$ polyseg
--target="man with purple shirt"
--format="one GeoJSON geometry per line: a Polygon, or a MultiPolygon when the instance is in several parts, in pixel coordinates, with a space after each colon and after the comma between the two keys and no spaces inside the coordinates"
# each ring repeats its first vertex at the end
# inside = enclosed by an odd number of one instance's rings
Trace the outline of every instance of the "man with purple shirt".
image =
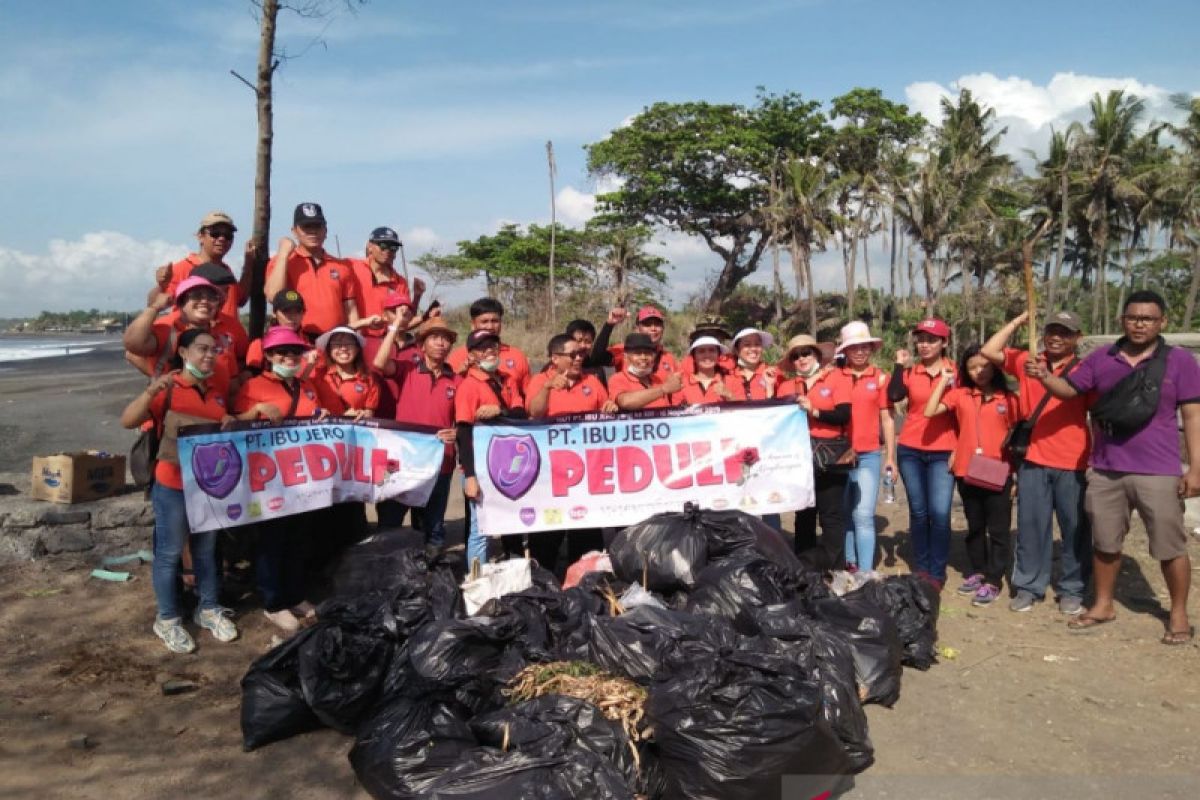
{"type": "MultiPolygon", "coordinates": [[[[1067,626],[1073,632],[1088,632],[1115,619],[1114,592],[1120,567],[1122,543],[1129,527],[1131,511],[1136,509],[1147,530],[1150,554],[1159,561],[1171,599],[1170,621],[1161,643],[1169,645],[1188,644],[1194,635],[1185,609],[1192,575],[1183,520],[1183,498],[1200,494],[1200,367],[1190,352],[1180,347],[1168,351],[1157,411],[1144,427],[1125,437],[1112,437],[1093,422],[1093,445],[1085,506],[1092,525],[1095,597],[1093,605],[1067,626]],[[1182,476],[1176,409],[1182,414],[1190,464],[1182,476]]],[[[1122,311],[1123,336],[1111,347],[1094,351],[1064,378],[1052,375],[1041,362],[1030,360],[1025,367],[1028,375],[1041,381],[1052,395],[1065,399],[1091,391],[1103,395],[1133,370],[1153,358],[1158,348],[1167,346],[1160,333],[1166,321],[1165,300],[1153,291],[1136,291],[1129,296],[1122,311]]]]}

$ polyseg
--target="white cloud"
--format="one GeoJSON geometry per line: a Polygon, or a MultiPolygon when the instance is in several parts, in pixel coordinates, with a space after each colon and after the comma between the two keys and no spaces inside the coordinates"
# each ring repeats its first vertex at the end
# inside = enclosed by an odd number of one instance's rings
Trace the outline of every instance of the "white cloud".
{"type": "Polygon", "coordinates": [[[1131,78],[1112,78],[1064,72],[1055,74],[1044,87],[1019,76],[999,77],[991,73],[980,73],[961,76],[947,86],[934,82],[915,82],[906,87],[905,92],[909,106],[936,124],[941,118],[940,99],[955,97],[960,89],[969,89],[978,101],[995,109],[998,127],[1008,127],[1000,147],[1007,153],[1020,157],[1027,148],[1044,154],[1051,126],[1060,131],[1076,121],[1085,121],[1090,114],[1088,106],[1095,93],[1103,95],[1112,90],[1122,90],[1145,100],[1147,111],[1143,124],[1176,116],[1169,102],[1169,90],[1131,78]]]}
{"type": "Polygon", "coordinates": [[[583,192],[571,186],[566,186],[556,194],[556,209],[559,222],[569,227],[583,226],[595,213],[595,195],[583,192]]]}
{"type": "Polygon", "coordinates": [[[40,310],[61,311],[93,307],[105,310],[133,310],[143,306],[157,267],[183,257],[188,251],[188,246],[159,240],[139,241],[123,233],[101,231],[87,234],[75,241],[52,240],[44,253],[28,253],[0,246],[0,281],[7,289],[0,297],[0,316],[13,317],[36,315],[40,310]]]}
{"type": "Polygon", "coordinates": [[[402,233],[402,239],[405,243],[406,250],[427,251],[436,248],[443,243],[441,237],[429,227],[417,226],[402,233]]]}

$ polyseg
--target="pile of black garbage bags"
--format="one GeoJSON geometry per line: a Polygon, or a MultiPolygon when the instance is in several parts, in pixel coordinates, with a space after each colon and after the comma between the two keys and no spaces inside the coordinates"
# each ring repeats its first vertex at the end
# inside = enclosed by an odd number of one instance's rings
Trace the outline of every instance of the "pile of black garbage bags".
{"type": "Polygon", "coordinates": [[[475,616],[466,617],[456,575],[449,566],[381,535],[352,548],[335,571],[334,596],[319,607],[319,620],[254,662],[243,680],[242,729],[246,750],[327,725],[356,739],[349,758],[359,782],[376,798],[750,798],[835,796],[852,786],[852,776],[874,763],[863,702],[893,705],[899,698],[903,665],[927,670],[934,662],[938,597],[930,587],[912,576],[888,577],[837,597],[824,576],[795,556],[787,539],[755,517],[736,511],[702,511],[690,506],[683,513],[659,514],[620,533],[609,549],[615,573],[590,573],[580,584],[564,591],[550,573],[535,567],[532,588],[489,601],[475,616]],[[584,700],[554,694],[515,704],[501,690],[529,664],[563,660],[591,662],[647,688],[645,728],[639,742],[584,700]],[[651,592],[650,602],[617,612],[610,600],[636,581],[651,592]]]}

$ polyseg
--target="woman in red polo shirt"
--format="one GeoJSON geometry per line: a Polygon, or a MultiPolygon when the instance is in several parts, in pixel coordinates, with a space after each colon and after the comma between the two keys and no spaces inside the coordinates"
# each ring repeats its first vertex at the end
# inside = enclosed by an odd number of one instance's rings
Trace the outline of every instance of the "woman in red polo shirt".
{"type": "MultiPolygon", "coordinates": [[[[798,336],[790,340],[786,359],[792,363],[795,376],[781,384],[778,393],[780,397],[795,397],[798,404],[808,415],[809,433],[815,447],[823,439],[829,444],[846,439],[851,413],[850,382],[836,367],[821,364],[821,350],[811,336],[798,336]]],[[[845,517],[844,502],[849,465],[821,469],[814,464],[815,506],[796,512],[794,549],[799,553],[815,548],[818,543],[816,531],[819,519],[821,531],[820,545],[826,557],[821,567],[840,569],[844,563],[845,537],[845,517]]]]}
{"type": "MultiPolygon", "coordinates": [[[[227,642],[237,638],[238,632],[230,618],[231,612],[219,605],[220,576],[215,556],[216,531],[191,534],[186,515],[181,469],[177,460],[160,459],[156,462],[151,497],[155,520],[152,580],[158,612],[152,629],[173,653],[191,653],[195,648],[194,640],[182,624],[177,593],[181,557],[185,546],[190,545],[191,557],[201,601],[193,621],[199,626],[210,630],[218,641],[227,642]]],[[[125,428],[135,428],[150,420],[161,436],[167,429],[168,412],[221,422],[235,419],[228,412],[224,395],[209,384],[216,361],[214,337],[208,331],[192,328],[179,335],[171,371],[156,379],[125,408],[120,421],[125,428]]],[[[238,418],[251,419],[258,411],[251,408],[238,418]]]]}
{"type": "Polygon", "coordinates": [[[847,483],[846,507],[849,512],[846,539],[846,558],[848,569],[873,570],[875,562],[875,512],[881,473],[895,475],[895,426],[886,391],[889,375],[871,364],[871,357],[882,347],[882,340],[872,336],[866,322],[854,321],[841,328],[837,352],[844,355],[845,363],[841,370],[851,383],[851,443],[856,455],[856,463],[847,483]]]}
{"type": "Polygon", "coordinates": [[[736,365],[726,382],[734,396],[734,400],[755,400],[770,399],[776,396],[778,372],[774,366],[769,366],[763,361],[764,349],[773,346],[773,337],[769,333],[753,328],[746,328],[737,333],[732,342],[732,347],[736,360],[736,365]]]}
{"type": "Polygon", "coordinates": [[[954,421],[949,415],[926,418],[922,412],[938,381],[945,375],[952,386],[956,376],[956,368],[945,352],[951,328],[941,319],[928,318],[913,328],[917,360],[909,367],[910,353],[903,349],[897,350],[893,372],[888,387],[888,401],[894,405],[907,400],[906,416],[898,439],[897,460],[909,506],[910,534],[914,574],[927,580],[940,590],[945,582],[950,539],[950,514],[955,480],[947,465],[956,441],[954,421]]]}
{"type": "Polygon", "coordinates": [[[735,394],[727,383],[729,376],[720,365],[721,358],[729,351],[718,339],[712,336],[700,336],[692,343],[686,360],[690,367],[688,371],[682,373],[682,390],[674,395],[677,403],[683,405],[700,405],[727,402],[735,399],[735,394]]]}
{"type": "Polygon", "coordinates": [[[958,424],[959,434],[951,462],[968,525],[966,547],[972,572],[957,592],[963,595],[974,595],[973,606],[988,606],[1000,596],[1001,583],[1010,561],[1011,475],[1001,490],[992,490],[967,483],[968,465],[976,454],[1003,461],[1003,444],[1008,433],[1019,419],[1017,397],[1008,390],[1003,373],[981,354],[980,345],[969,346],[960,359],[959,374],[967,376],[969,384],[948,390],[953,376],[943,373],[924,409],[924,417],[933,418],[952,412],[958,424]]]}
{"type": "MultiPolygon", "coordinates": [[[[255,409],[257,418],[277,422],[286,417],[323,417],[343,413],[343,405],[337,396],[319,388],[309,378],[300,378],[309,344],[299,333],[283,327],[270,329],[263,338],[264,366],[270,365],[266,371],[243,384],[234,402],[234,410],[239,413],[255,409]]],[[[286,632],[298,631],[301,618],[312,616],[316,610],[305,598],[306,589],[305,568],[310,539],[319,516],[312,511],[258,523],[255,563],[258,587],[263,599],[264,611],[269,620],[286,632]]]]}
{"type": "Polygon", "coordinates": [[[378,379],[368,370],[363,357],[363,337],[351,328],[342,326],[320,335],[316,342],[316,349],[325,355],[326,368],[319,378],[331,392],[337,395],[343,403],[346,416],[360,419],[373,417],[379,405],[380,391],[378,379]]]}

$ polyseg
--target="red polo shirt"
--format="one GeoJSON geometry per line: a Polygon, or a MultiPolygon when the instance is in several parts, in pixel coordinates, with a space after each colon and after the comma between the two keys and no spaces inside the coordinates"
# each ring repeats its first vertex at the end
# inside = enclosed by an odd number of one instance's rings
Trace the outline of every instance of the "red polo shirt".
{"type": "MultiPolygon", "coordinates": [[[[543,416],[551,417],[565,414],[599,412],[609,396],[607,391],[593,375],[583,374],[581,378],[568,388],[549,390],[547,410],[543,416]]],[[[534,376],[531,380],[527,394],[526,409],[530,410],[531,400],[556,373],[544,371],[534,376]]]]}
{"type": "MultiPolygon", "coordinates": [[[[1026,458],[1031,463],[1050,468],[1079,471],[1087,468],[1091,442],[1087,421],[1087,413],[1093,399],[1091,394],[1082,394],[1065,401],[1051,396],[1034,425],[1026,458]]],[[[1029,358],[1028,350],[1005,348],[1003,370],[1018,378],[1020,419],[1028,419],[1047,392],[1042,383],[1027,376],[1023,370],[1029,358]]],[[[1053,373],[1062,377],[1069,359],[1053,373]]],[[[1046,362],[1043,354],[1038,360],[1046,362]]]]}
{"type": "MultiPolygon", "coordinates": [[[[292,403],[293,395],[279,377],[268,371],[245,382],[238,392],[234,402],[234,413],[243,413],[262,401],[277,406],[281,413],[287,414],[292,403]]],[[[295,411],[290,415],[296,417],[313,417],[322,407],[332,414],[342,414],[344,410],[340,399],[328,392],[320,392],[317,386],[310,379],[297,380],[296,389],[298,396],[295,411]],[[322,402],[323,393],[327,398],[322,402]]]]}
{"type": "Polygon", "coordinates": [[[378,409],[380,400],[380,386],[374,375],[367,373],[361,373],[350,378],[343,378],[336,369],[326,369],[319,378],[342,402],[346,410],[369,410],[373,412],[378,409]]]}
{"type": "Polygon", "coordinates": [[[683,389],[672,397],[678,404],[693,405],[715,404],[725,402],[725,398],[720,395],[719,388],[726,385],[727,376],[718,373],[706,389],[699,380],[695,372],[684,372],[682,376],[683,389]]]}
{"type": "MultiPolygon", "coordinates": [[[[219,314],[209,329],[215,340],[214,355],[214,374],[209,380],[210,385],[222,394],[227,394],[231,379],[239,373],[248,349],[246,333],[242,327],[223,314],[219,314]]],[[[153,323],[152,331],[157,343],[155,355],[146,360],[156,368],[167,348],[178,348],[178,337],[188,329],[177,309],[161,317],[153,323]],[[174,330],[175,343],[170,342],[174,330]]]]}
{"type": "MultiPolygon", "coordinates": [[[[208,262],[199,253],[191,253],[183,259],[172,264],[170,272],[170,279],[164,292],[173,297],[180,282],[190,276],[195,267],[208,262]]],[[[225,300],[221,308],[221,313],[228,315],[240,328],[239,310],[241,305],[246,299],[239,284],[235,283],[225,287],[226,293],[225,300]]],[[[222,263],[216,264],[225,268],[231,276],[235,277],[232,269],[222,263]]],[[[243,336],[247,335],[243,327],[243,336]]]]}
{"type": "MultiPolygon", "coordinates": [[[[436,374],[427,367],[422,359],[414,363],[409,361],[398,362],[397,380],[400,386],[396,412],[397,421],[408,423],[433,426],[441,430],[453,428],[456,421],[455,416],[456,396],[463,377],[455,374],[444,364],[440,374],[436,374]]],[[[455,461],[455,445],[447,442],[441,473],[446,474],[453,470],[455,461]]]]}
{"type": "Polygon", "coordinates": [[[735,369],[727,377],[725,381],[736,401],[771,399],[776,394],[776,381],[765,376],[767,365],[759,363],[750,379],[746,379],[741,372],[735,369]]]}
{"type": "MultiPolygon", "coordinates": [[[[838,368],[825,368],[810,386],[801,378],[788,379],[781,384],[778,393],[779,397],[807,396],[813,408],[820,412],[833,410],[839,405],[852,403],[851,393],[852,387],[845,375],[838,368]]],[[[810,436],[817,438],[835,438],[846,435],[847,431],[843,426],[831,424],[809,415],[808,422],[810,436]]]]}
{"type": "MultiPolygon", "coordinates": [[[[358,286],[353,267],[344,260],[336,258],[326,253],[320,262],[301,247],[297,247],[289,256],[285,266],[287,275],[285,286],[298,292],[304,300],[305,308],[302,327],[306,332],[322,333],[348,322],[344,303],[348,300],[357,300],[358,286]]],[[[272,259],[267,277],[273,274],[276,261],[272,259]]]]}
{"type": "Polygon", "coordinates": [[[953,473],[960,478],[966,475],[969,462],[978,445],[984,455],[998,459],[1002,457],[1002,445],[1010,429],[1019,419],[1018,401],[1016,396],[1006,391],[994,393],[990,399],[984,399],[982,391],[977,388],[958,387],[947,391],[941,401],[951,412],[940,416],[953,416],[957,422],[959,433],[954,453],[953,473]]]}
{"type": "MultiPolygon", "coordinates": [[[[228,413],[224,392],[211,385],[207,391],[201,391],[200,387],[181,374],[176,374],[173,379],[175,384],[171,392],[170,410],[182,414],[209,419],[219,422],[228,413]]],[[[178,490],[183,490],[181,466],[159,459],[155,466],[155,481],[167,487],[178,490]]],[[[151,401],[149,408],[152,417],[161,429],[166,411],[165,406],[167,391],[165,390],[156,395],[151,401]]]]}
{"type": "Polygon", "coordinates": [[[886,388],[890,376],[872,365],[868,367],[861,375],[856,375],[849,367],[844,367],[840,370],[851,384],[851,428],[852,448],[859,453],[866,453],[880,449],[881,443],[880,413],[889,407],[886,388]]]}
{"type": "MultiPolygon", "coordinates": [[[[953,415],[942,415],[932,418],[925,418],[924,410],[934,388],[941,378],[930,376],[923,364],[919,363],[902,373],[908,396],[908,405],[905,420],[898,440],[898,444],[920,450],[933,451],[950,451],[955,448],[956,436],[953,415]]],[[[947,360],[956,376],[949,386],[953,387],[958,378],[956,368],[947,360]]]]}
{"type": "MultiPolygon", "coordinates": [[[[608,392],[610,397],[619,402],[619,397],[623,394],[630,392],[637,392],[661,385],[666,381],[662,372],[654,372],[645,379],[640,379],[623,371],[610,376],[608,383],[608,392]]],[[[673,397],[669,395],[665,395],[642,407],[646,409],[669,408],[676,404],[673,397]]]]}
{"type": "MultiPolygon", "coordinates": [[[[361,259],[347,259],[353,270],[357,283],[356,305],[360,317],[382,315],[385,301],[398,295],[411,298],[408,284],[405,278],[393,270],[391,276],[381,280],[374,273],[368,261],[361,259]]],[[[382,323],[377,326],[360,329],[360,333],[369,337],[381,338],[387,333],[387,325],[382,323]]]]}
{"type": "MultiPolygon", "coordinates": [[[[531,378],[529,363],[524,353],[516,347],[502,343],[499,350],[500,367],[516,384],[523,395],[526,391],[531,378]]],[[[447,359],[447,363],[453,371],[462,374],[468,361],[467,352],[465,345],[460,345],[451,352],[447,359]]]]}
{"type": "Polygon", "coordinates": [[[502,411],[516,407],[523,407],[523,398],[519,388],[511,377],[502,372],[491,375],[475,367],[471,367],[458,385],[455,398],[455,422],[473,424],[476,420],[475,415],[479,408],[489,405],[499,405],[502,411]]]}
{"type": "MultiPolygon", "coordinates": [[[[660,346],[655,363],[655,374],[664,378],[673,373],[680,372],[680,367],[674,355],[660,346]]],[[[609,351],[612,357],[612,364],[615,373],[623,373],[626,365],[623,344],[610,346],[609,351]]]]}

